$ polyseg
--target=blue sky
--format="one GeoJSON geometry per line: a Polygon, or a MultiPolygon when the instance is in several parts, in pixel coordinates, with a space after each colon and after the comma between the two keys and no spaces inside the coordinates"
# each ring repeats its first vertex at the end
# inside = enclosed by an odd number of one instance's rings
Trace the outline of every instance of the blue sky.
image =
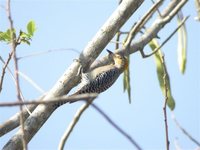
{"type": "MultiPolygon", "coordinates": [[[[20,45],[17,50],[18,56],[22,56],[37,52],[55,49],[68,49],[72,48],[81,52],[87,44],[106,20],[110,16],[117,6],[117,0],[84,0],[86,1],[54,0],[44,1],[32,0],[28,1],[22,0],[12,0],[12,14],[15,28],[24,30],[28,21],[33,19],[36,23],[37,29],[30,46],[24,45],[20,45]]],[[[131,56],[131,62],[130,66],[131,72],[132,100],[131,104],[128,103],[128,96],[123,91],[122,75],[117,81],[109,90],[103,93],[96,99],[95,103],[105,111],[113,120],[136,140],[143,149],[165,149],[165,137],[163,111],[162,108],[164,99],[159,86],[156,73],[156,69],[153,57],[145,59],[142,58],[138,52],[131,56]]],[[[193,1],[189,1],[182,11],[186,15],[191,15],[186,24],[188,33],[188,49],[186,74],[182,76],[178,69],[177,56],[177,34],[162,48],[165,54],[165,58],[171,81],[172,92],[176,102],[175,115],[183,127],[197,139],[200,139],[200,98],[199,94],[200,88],[200,67],[199,38],[200,32],[199,23],[193,19],[196,15],[193,1]]],[[[81,118],[70,137],[66,146],[69,149],[133,149],[134,147],[108,123],[93,108],[89,108],[81,118]]],[[[67,68],[79,54],[73,51],[67,51],[54,52],[38,56],[20,60],[19,65],[20,71],[26,74],[46,91],[50,89],[67,68]]],[[[82,101],[76,104],[63,106],[57,110],[53,114],[29,144],[29,149],[57,149],[60,139],[76,111],[82,105],[82,101]]],[[[176,126],[172,120],[170,111],[168,109],[169,135],[172,149],[174,149],[174,142],[176,138],[183,149],[194,149],[196,147],[176,126]]],[[[0,102],[16,100],[16,93],[14,84],[10,76],[6,74],[2,93],[0,95],[0,102]]],[[[21,89],[27,99],[37,98],[41,94],[21,77],[20,79],[21,89]]],[[[146,1],[130,19],[122,29],[126,31],[130,28],[133,23],[138,20],[151,5],[150,1],[146,1]]],[[[0,108],[0,124],[20,110],[16,107],[10,108],[0,108]]],[[[163,41],[173,30],[177,25],[175,17],[159,35],[163,41]]],[[[5,12],[1,7],[0,10],[0,30],[3,31],[8,28],[8,23],[5,12]]],[[[0,55],[6,59],[10,49],[8,45],[0,43],[0,55]]],[[[6,142],[17,130],[0,138],[0,150],[6,142]]],[[[106,48],[113,50],[115,45],[111,43],[106,48]]],[[[5,5],[5,0],[0,0],[0,5],[5,5]]],[[[100,56],[107,55],[105,49],[100,56]]],[[[149,47],[145,46],[145,51],[149,51],[149,47]]],[[[13,68],[13,63],[11,63],[9,68],[13,68]]]]}

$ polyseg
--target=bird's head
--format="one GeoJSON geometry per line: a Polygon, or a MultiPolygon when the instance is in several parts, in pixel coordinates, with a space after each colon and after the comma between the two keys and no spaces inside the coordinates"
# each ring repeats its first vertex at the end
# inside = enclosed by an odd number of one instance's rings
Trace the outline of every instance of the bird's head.
{"type": "Polygon", "coordinates": [[[123,71],[128,68],[128,61],[127,57],[121,54],[116,54],[112,52],[109,50],[106,51],[108,52],[110,57],[114,60],[114,65],[118,68],[123,70],[123,71]]]}

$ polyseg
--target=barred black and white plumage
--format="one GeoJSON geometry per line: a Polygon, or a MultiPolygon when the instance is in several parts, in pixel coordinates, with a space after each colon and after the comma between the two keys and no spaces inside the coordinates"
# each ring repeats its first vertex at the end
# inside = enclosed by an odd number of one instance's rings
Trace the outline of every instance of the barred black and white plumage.
{"type": "MultiPolygon", "coordinates": [[[[113,85],[114,83],[123,71],[128,67],[128,63],[127,58],[122,55],[119,54],[115,54],[108,50],[110,56],[113,58],[114,62],[115,63],[104,66],[96,68],[95,69],[91,71],[86,73],[82,73],[82,78],[77,91],[73,94],[70,96],[74,95],[88,93],[101,93],[103,92],[113,85]]],[[[59,103],[55,105],[58,107],[65,103],[59,103]]]]}
{"type": "MultiPolygon", "coordinates": [[[[113,84],[119,76],[121,74],[120,71],[120,70],[113,66],[113,68],[111,68],[108,70],[106,70],[97,74],[95,78],[93,79],[92,80],[89,76],[88,79],[86,74],[85,76],[87,77],[84,77],[80,84],[81,87],[78,89],[79,90],[72,95],[76,94],[91,93],[99,93],[103,92],[109,88],[109,87],[113,85],[113,84]],[[88,81],[83,81],[83,80],[87,80],[88,81]],[[82,84],[84,85],[81,85],[82,84]]],[[[100,68],[103,69],[105,68],[100,68]]]]}

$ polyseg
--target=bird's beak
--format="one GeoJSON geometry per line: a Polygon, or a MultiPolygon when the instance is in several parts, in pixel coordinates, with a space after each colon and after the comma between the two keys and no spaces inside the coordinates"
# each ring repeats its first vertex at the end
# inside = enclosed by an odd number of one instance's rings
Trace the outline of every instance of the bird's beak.
{"type": "Polygon", "coordinates": [[[114,54],[114,53],[107,49],[107,51],[109,54],[109,55],[113,56],[114,54]]]}

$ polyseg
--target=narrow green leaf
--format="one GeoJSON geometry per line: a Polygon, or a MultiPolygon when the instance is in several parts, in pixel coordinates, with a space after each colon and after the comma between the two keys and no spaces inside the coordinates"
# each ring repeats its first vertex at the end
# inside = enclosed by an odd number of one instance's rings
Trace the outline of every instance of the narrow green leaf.
{"type": "MultiPolygon", "coordinates": [[[[131,102],[131,91],[130,76],[130,71],[129,66],[124,72],[123,84],[124,86],[124,92],[127,90],[129,101],[130,104],[131,102]]],[[[128,63],[130,63],[130,60],[128,56],[128,63]]]]}
{"type": "MultiPolygon", "coordinates": [[[[163,65],[161,60],[162,58],[162,53],[160,49],[158,52],[154,54],[155,61],[157,69],[157,74],[161,90],[162,90],[163,95],[165,95],[165,89],[163,77],[164,75],[164,70],[162,65],[163,65]]],[[[172,95],[170,84],[170,79],[168,74],[166,71],[166,85],[168,90],[167,94],[168,98],[167,104],[170,109],[173,110],[174,110],[175,106],[175,101],[172,95]]],[[[149,45],[152,50],[152,51],[158,47],[159,47],[159,45],[156,39],[153,39],[150,43],[149,41],[149,45]]]]}
{"type": "Polygon", "coordinates": [[[27,31],[30,36],[34,36],[33,35],[36,30],[36,26],[34,21],[33,20],[29,21],[29,23],[27,25],[27,31]]]}
{"type": "MultiPolygon", "coordinates": [[[[178,31],[178,50],[177,48],[178,56],[178,60],[179,68],[182,74],[184,74],[186,66],[187,49],[187,35],[185,23],[178,31]]],[[[180,11],[177,16],[178,25],[180,24],[183,18],[183,15],[181,11],[180,11]]]]}
{"type": "Polygon", "coordinates": [[[126,81],[127,83],[126,76],[126,71],[124,71],[123,78],[123,87],[124,93],[127,89],[127,86],[126,81]]]}

